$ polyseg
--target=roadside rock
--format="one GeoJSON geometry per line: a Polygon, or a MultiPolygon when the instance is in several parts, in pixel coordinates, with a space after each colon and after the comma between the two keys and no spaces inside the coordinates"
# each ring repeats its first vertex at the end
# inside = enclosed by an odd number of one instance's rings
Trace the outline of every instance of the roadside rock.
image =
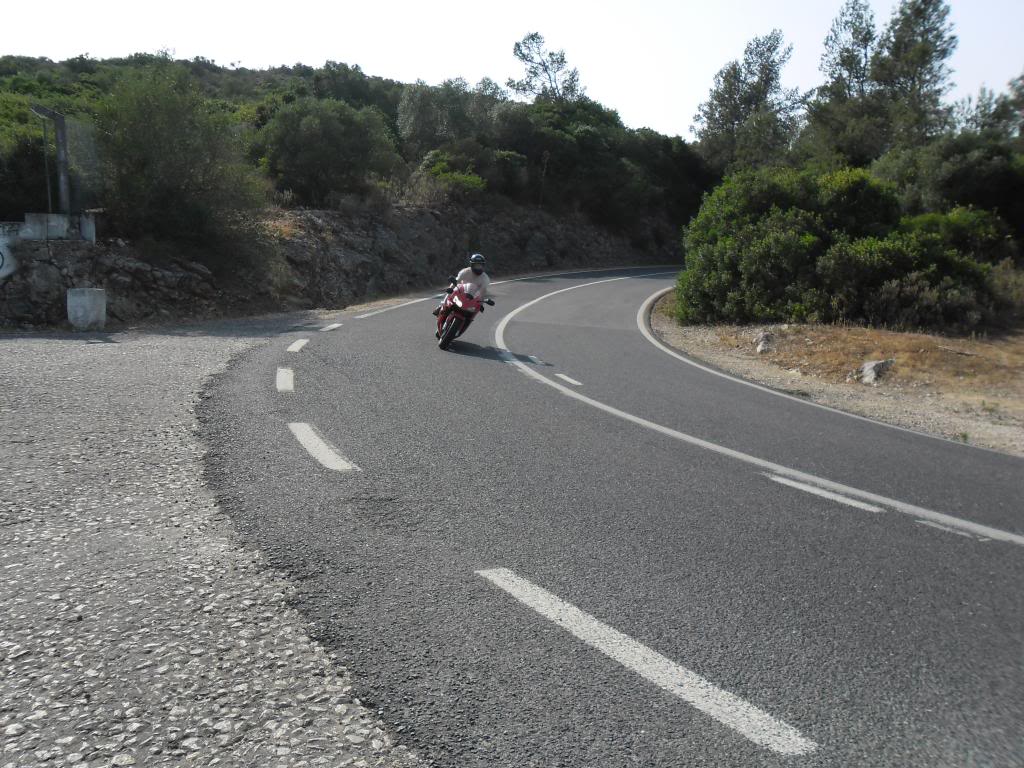
{"type": "Polygon", "coordinates": [[[895,363],[895,359],[888,359],[884,360],[869,361],[862,364],[856,375],[856,379],[863,384],[870,385],[875,385],[895,363]]]}
{"type": "Polygon", "coordinates": [[[758,332],[754,339],[755,351],[759,354],[764,354],[771,351],[771,346],[775,338],[774,333],[768,330],[763,330],[758,332]]]}

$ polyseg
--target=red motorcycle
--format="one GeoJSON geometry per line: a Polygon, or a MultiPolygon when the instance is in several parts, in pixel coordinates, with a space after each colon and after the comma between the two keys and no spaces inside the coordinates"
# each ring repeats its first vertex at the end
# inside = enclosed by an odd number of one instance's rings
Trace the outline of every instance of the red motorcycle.
{"type": "Polygon", "coordinates": [[[455,284],[455,278],[450,278],[451,287],[445,289],[448,294],[437,317],[437,329],[435,334],[440,349],[447,350],[453,340],[461,336],[469,326],[476,315],[484,311],[484,304],[494,307],[494,301],[489,298],[482,302],[468,291],[468,284],[464,283],[455,284]]]}

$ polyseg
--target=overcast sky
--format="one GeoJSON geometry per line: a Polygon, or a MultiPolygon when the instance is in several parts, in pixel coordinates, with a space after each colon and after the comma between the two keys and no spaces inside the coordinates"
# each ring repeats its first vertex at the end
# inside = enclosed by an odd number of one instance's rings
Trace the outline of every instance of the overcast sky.
{"type": "MultiPolygon", "coordinates": [[[[57,0],[49,3],[5,2],[3,52],[62,60],[86,52],[97,59],[167,49],[180,58],[203,56],[222,64],[258,68],[299,62],[319,67],[326,59],[360,65],[365,72],[408,82],[421,79],[433,84],[459,75],[472,83],[487,75],[501,83],[522,73],[511,52],[514,42],[530,31],[541,31],[551,48],[564,49],[591,97],[618,111],[626,124],[689,138],[693,115],[710,88],[714,74],[728,61],[741,57],[746,40],[779,27],[795,50],[784,75],[784,84],[807,90],[820,83],[818,67],[823,41],[843,0],[776,2],[769,0],[634,0],[575,2],[524,0],[502,3],[437,0],[414,2],[346,2],[199,0],[171,2],[92,0],[88,3],[57,0]]],[[[1001,92],[1008,81],[1024,72],[1024,0],[952,0],[951,7],[959,46],[951,61],[956,85],[950,98],[976,93],[982,84],[1001,92]]],[[[871,0],[880,30],[890,16],[896,0],[871,0]]]]}

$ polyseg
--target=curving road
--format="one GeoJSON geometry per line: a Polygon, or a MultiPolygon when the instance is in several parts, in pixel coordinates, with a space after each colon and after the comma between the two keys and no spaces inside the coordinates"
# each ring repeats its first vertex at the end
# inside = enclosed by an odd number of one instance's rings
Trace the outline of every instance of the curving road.
{"type": "Polygon", "coordinates": [[[644,334],[642,308],[653,294],[673,284],[674,274],[650,268],[546,276],[496,284],[496,302],[446,354],[435,348],[429,299],[373,313],[343,312],[328,326],[287,328],[276,341],[240,357],[215,383],[202,410],[209,444],[208,477],[248,541],[298,580],[297,601],[324,643],[337,648],[359,682],[361,700],[379,708],[400,739],[440,766],[1024,766],[1024,462],[1016,458],[895,429],[774,394],[687,363],[656,345],[644,334]]]}

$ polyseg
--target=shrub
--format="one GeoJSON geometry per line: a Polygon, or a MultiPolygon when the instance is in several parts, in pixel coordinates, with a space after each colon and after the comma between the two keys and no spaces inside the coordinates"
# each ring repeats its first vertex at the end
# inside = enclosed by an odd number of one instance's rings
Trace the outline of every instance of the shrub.
{"type": "Polygon", "coordinates": [[[463,200],[478,196],[486,190],[486,181],[469,167],[463,158],[461,163],[462,167],[452,167],[457,161],[449,154],[440,150],[433,150],[424,157],[415,176],[414,186],[418,186],[423,191],[433,188],[435,203],[451,199],[463,200]]]}
{"type": "Polygon", "coordinates": [[[907,233],[920,232],[934,234],[945,243],[959,252],[981,262],[994,264],[1008,258],[1015,259],[1018,255],[1018,248],[1011,236],[1009,228],[998,216],[991,212],[974,208],[958,207],[946,213],[929,213],[903,219],[900,224],[900,230],[907,233]]]}
{"type": "Polygon", "coordinates": [[[994,304],[987,280],[988,268],[960,254],[935,234],[894,232],[885,238],[865,238],[858,240],[837,242],[820,260],[817,270],[829,302],[826,319],[860,321],[903,328],[924,327],[943,327],[972,328],[993,317],[994,304]]]}
{"type": "Polygon", "coordinates": [[[907,327],[945,327],[972,328],[994,318],[995,307],[988,266],[976,261],[970,249],[993,251],[1001,233],[996,217],[963,209],[941,217],[907,220],[897,231],[898,207],[893,189],[862,170],[841,170],[816,178],[790,170],[770,169],[736,174],[705,198],[702,208],[684,233],[685,268],[678,280],[677,312],[682,321],[857,321],[907,327]]]}
{"type": "Polygon", "coordinates": [[[342,102],[330,99],[300,98],[282,106],[264,128],[261,139],[264,150],[263,164],[278,190],[289,190],[304,204],[316,206],[325,205],[332,193],[363,192],[375,177],[386,177],[398,169],[401,163],[384,118],[375,108],[355,109],[342,102]]]}
{"type": "Polygon", "coordinates": [[[898,223],[900,214],[899,202],[894,187],[877,179],[864,169],[845,168],[822,176],[817,179],[818,195],[818,204],[830,229],[839,230],[852,237],[873,236],[884,236],[898,223]]]}
{"type": "Polygon", "coordinates": [[[104,198],[113,225],[130,236],[148,235],[157,239],[202,242],[223,232],[239,212],[251,210],[259,204],[263,193],[254,171],[244,163],[241,146],[229,116],[205,100],[187,71],[169,62],[158,62],[125,78],[104,103],[98,115],[102,130],[97,133],[105,166],[106,187],[104,198]]]}

